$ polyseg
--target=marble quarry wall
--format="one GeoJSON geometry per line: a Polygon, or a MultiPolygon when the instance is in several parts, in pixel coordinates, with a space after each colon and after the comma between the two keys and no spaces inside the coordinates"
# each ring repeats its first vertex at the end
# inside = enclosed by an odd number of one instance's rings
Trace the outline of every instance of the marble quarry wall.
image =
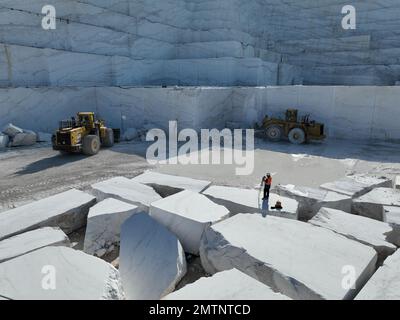
{"type": "Polygon", "coordinates": [[[38,131],[50,132],[56,128],[58,120],[67,118],[79,111],[95,111],[113,127],[125,129],[133,127],[140,128],[144,126],[167,129],[169,121],[178,120],[179,129],[188,128],[201,129],[224,128],[228,122],[236,122],[247,128],[260,121],[265,114],[283,116],[285,109],[289,107],[299,108],[301,115],[311,113],[314,119],[325,123],[328,136],[332,138],[371,141],[375,140],[400,141],[398,97],[400,93],[400,87],[361,86],[351,87],[341,86],[337,87],[327,86],[322,87],[310,86],[276,86],[274,87],[210,87],[142,88],[94,87],[44,88],[16,88],[0,89],[0,128],[9,122],[38,131]]]}
{"type": "Polygon", "coordinates": [[[400,79],[400,31],[399,27],[400,5],[397,0],[358,0],[351,3],[356,9],[356,30],[345,30],[342,26],[342,8],[349,3],[343,0],[317,0],[298,1],[267,0],[250,2],[241,0],[163,0],[29,0],[0,0],[0,86],[85,86],[182,85],[251,86],[304,84],[313,85],[395,85],[400,79]],[[52,5],[56,8],[57,24],[55,30],[43,30],[41,25],[43,5],[52,5]]]}
{"type": "Polygon", "coordinates": [[[23,127],[48,132],[53,130],[58,121],[84,109],[96,111],[113,126],[122,128],[137,127],[149,124],[164,128],[169,120],[179,120],[179,126],[195,128],[221,128],[231,121],[239,122],[247,127],[262,119],[265,113],[281,114],[288,107],[298,107],[303,113],[311,112],[316,120],[326,121],[329,137],[368,140],[399,140],[397,97],[399,89],[395,85],[400,79],[400,18],[400,3],[396,0],[361,0],[351,2],[357,10],[357,29],[344,31],[342,24],[344,0],[264,0],[260,1],[224,0],[0,0],[0,126],[12,122],[23,127]],[[56,30],[42,29],[42,7],[51,4],[56,8],[56,30]],[[161,86],[180,86],[184,88],[161,89],[161,86]]]}

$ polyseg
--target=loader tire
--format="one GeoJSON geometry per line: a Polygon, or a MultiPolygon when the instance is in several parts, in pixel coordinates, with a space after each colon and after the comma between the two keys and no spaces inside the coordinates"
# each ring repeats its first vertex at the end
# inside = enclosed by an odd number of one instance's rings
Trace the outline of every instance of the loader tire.
{"type": "Polygon", "coordinates": [[[113,146],[114,144],[114,133],[112,129],[108,128],[106,131],[106,134],[104,140],[103,146],[107,148],[109,148],[113,146]]]}
{"type": "Polygon", "coordinates": [[[100,141],[99,137],[95,135],[89,135],[85,137],[84,136],[82,148],[83,154],[88,155],[95,155],[99,152],[101,144],[100,141]]]}
{"type": "Polygon", "coordinates": [[[302,144],[306,142],[306,135],[303,129],[299,128],[295,128],[290,131],[288,136],[289,140],[292,144],[298,144],[296,145],[302,144]]]}
{"type": "Polygon", "coordinates": [[[281,140],[283,135],[283,130],[281,126],[277,125],[271,125],[267,127],[265,131],[265,134],[268,140],[275,142],[277,142],[281,140]]]}

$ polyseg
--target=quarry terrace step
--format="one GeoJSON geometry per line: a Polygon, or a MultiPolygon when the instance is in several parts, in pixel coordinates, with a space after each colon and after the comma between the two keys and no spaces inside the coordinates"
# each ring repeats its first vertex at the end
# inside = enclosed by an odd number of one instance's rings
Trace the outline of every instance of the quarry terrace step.
{"type": "Polygon", "coordinates": [[[400,48],[391,48],[389,49],[381,49],[357,51],[346,51],[314,52],[306,52],[299,55],[284,55],[283,60],[285,63],[309,67],[328,66],[345,66],[368,65],[400,65],[400,48]]]}
{"type": "Polygon", "coordinates": [[[341,66],[328,66],[320,67],[322,66],[315,67],[303,68],[302,75],[304,85],[327,85],[334,86],[339,85],[351,86],[356,84],[362,86],[394,86],[400,77],[400,65],[367,65],[341,66]]]}
{"type": "Polygon", "coordinates": [[[0,89],[0,113],[0,128],[11,122],[18,123],[22,128],[30,128],[35,131],[51,132],[56,129],[58,120],[66,117],[65,110],[72,114],[80,111],[83,104],[87,110],[95,111],[105,118],[110,127],[119,127],[121,123],[121,114],[127,117],[125,123],[127,127],[141,128],[149,124],[149,119],[154,120],[153,127],[168,131],[168,123],[172,118],[177,119],[181,128],[191,128],[198,130],[205,128],[225,128],[227,122],[239,121],[244,128],[250,128],[255,122],[260,121],[259,114],[284,114],[288,105],[301,109],[303,113],[317,114],[319,120],[324,122],[330,138],[361,142],[372,141],[400,141],[397,101],[400,91],[400,86],[324,86],[295,86],[251,87],[208,87],[106,87],[6,88],[0,89]],[[50,115],[49,121],[42,120],[43,112],[50,115]],[[329,108],[321,108],[321,100],[329,108]],[[38,113],[38,109],[44,111],[38,113]],[[388,114],[394,115],[388,118],[388,114]]]}
{"type": "Polygon", "coordinates": [[[181,85],[196,86],[203,85],[226,86],[261,86],[281,84],[292,84],[299,81],[299,68],[267,62],[257,58],[224,58],[202,59],[160,60],[134,60],[127,57],[98,55],[82,53],[75,53],[66,51],[0,44],[0,87],[37,86],[55,87],[60,86],[124,86],[147,85],[181,85]]]}
{"type": "Polygon", "coordinates": [[[111,55],[125,56],[137,59],[194,59],[228,57],[245,58],[251,58],[258,57],[271,62],[280,62],[282,56],[268,50],[258,49],[238,41],[210,41],[176,44],[139,36],[129,33],[113,30],[106,27],[102,27],[61,19],[57,23],[57,28],[49,32],[43,29],[40,23],[42,16],[36,13],[7,9],[2,8],[0,12],[0,42],[12,45],[28,46],[40,48],[46,48],[83,53],[89,53],[103,55],[111,55]]]}
{"type": "Polygon", "coordinates": [[[371,41],[371,35],[363,35],[361,36],[354,36],[334,38],[320,38],[300,40],[292,40],[272,41],[269,46],[272,49],[283,54],[301,54],[310,52],[343,51],[361,51],[370,49],[371,41]]]}

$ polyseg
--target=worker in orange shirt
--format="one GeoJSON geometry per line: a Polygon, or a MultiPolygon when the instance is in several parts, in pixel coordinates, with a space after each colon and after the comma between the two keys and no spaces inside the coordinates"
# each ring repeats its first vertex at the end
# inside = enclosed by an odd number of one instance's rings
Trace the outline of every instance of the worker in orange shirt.
{"type": "Polygon", "coordinates": [[[263,177],[261,185],[261,187],[264,183],[264,195],[263,200],[265,200],[269,199],[270,190],[272,185],[272,178],[270,173],[267,173],[267,175],[263,177]]]}

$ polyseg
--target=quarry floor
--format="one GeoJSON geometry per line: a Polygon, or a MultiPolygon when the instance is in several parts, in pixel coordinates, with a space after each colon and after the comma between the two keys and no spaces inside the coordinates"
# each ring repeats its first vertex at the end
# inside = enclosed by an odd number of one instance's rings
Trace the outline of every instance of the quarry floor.
{"type": "Polygon", "coordinates": [[[272,172],[274,179],[273,184],[290,184],[317,187],[323,183],[332,181],[351,173],[362,173],[367,172],[388,175],[400,174],[400,145],[387,143],[372,144],[354,143],[334,140],[297,146],[285,142],[273,143],[256,138],[254,172],[247,176],[237,176],[235,173],[236,165],[162,165],[152,166],[145,160],[146,150],[150,144],[145,142],[120,143],[109,149],[103,149],[98,155],[91,157],[80,155],[62,155],[52,150],[50,145],[43,144],[30,148],[16,148],[0,153],[0,212],[16,206],[73,188],[84,190],[95,182],[121,175],[133,178],[149,168],[160,172],[207,180],[211,181],[215,184],[253,188],[258,185],[262,176],[267,172],[272,172]]]}
{"type": "MultiPolygon", "coordinates": [[[[295,146],[285,142],[273,143],[256,138],[253,174],[246,176],[239,176],[235,174],[236,165],[161,165],[153,166],[147,163],[145,156],[149,143],[142,142],[120,143],[109,149],[103,149],[97,156],[87,157],[78,154],[62,155],[52,149],[49,144],[41,144],[31,148],[16,148],[0,153],[0,212],[20,205],[74,188],[85,190],[93,183],[116,176],[134,177],[149,169],[165,173],[184,176],[211,181],[215,184],[252,188],[258,186],[261,178],[267,171],[273,174],[274,184],[291,184],[317,187],[323,183],[335,180],[348,174],[369,172],[388,176],[400,174],[400,154],[399,145],[386,143],[374,144],[353,143],[333,140],[322,143],[315,143],[299,146],[295,146]]],[[[177,290],[206,275],[198,257],[187,256],[188,272],[178,285],[177,290]]],[[[69,236],[75,249],[82,250],[85,232],[85,227],[69,236]]],[[[103,258],[118,268],[118,250],[103,258]]]]}

